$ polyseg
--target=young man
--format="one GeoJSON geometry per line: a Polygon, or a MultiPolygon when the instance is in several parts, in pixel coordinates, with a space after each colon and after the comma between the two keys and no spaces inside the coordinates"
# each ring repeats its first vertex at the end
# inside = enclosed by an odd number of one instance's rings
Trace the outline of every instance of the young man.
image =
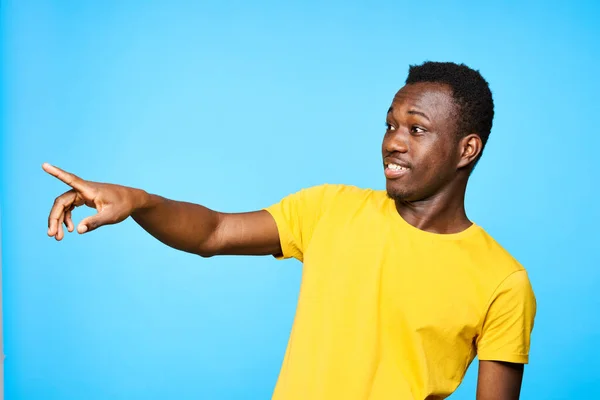
{"type": "Polygon", "coordinates": [[[477,400],[519,399],[524,363],[526,365],[537,304],[525,269],[486,232],[467,218],[463,203],[468,179],[484,148],[492,126],[494,107],[488,84],[479,73],[461,64],[428,62],[411,68],[405,86],[396,94],[388,111],[382,150],[386,192],[341,185],[323,185],[302,190],[265,209],[247,213],[220,213],[195,204],[173,201],[132,188],[88,181],[44,163],[43,169],[73,188],[56,199],[50,213],[48,235],[60,240],[64,237],[63,224],[73,232],[72,209],[83,204],[97,209],[99,213],[83,220],[77,229],[80,234],[131,217],[154,237],[173,248],[207,257],[224,254],[273,255],[279,258],[295,258],[303,262],[303,277],[295,321],[273,400],[332,400],[443,399],[455,391],[475,355],[480,359],[477,400]]]}

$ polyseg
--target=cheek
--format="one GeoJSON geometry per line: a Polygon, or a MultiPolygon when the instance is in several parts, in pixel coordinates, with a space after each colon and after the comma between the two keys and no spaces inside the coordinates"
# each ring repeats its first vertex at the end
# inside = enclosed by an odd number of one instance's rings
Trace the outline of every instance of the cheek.
{"type": "Polygon", "coordinates": [[[454,154],[447,144],[437,141],[431,143],[426,146],[416,146],[414,149],[415,160],[418,160],[419,169],[422,176],[433,177],[431,178],[441,177],[441,175],[445,175],[446,170],[448,170],[448,166],[452,161],[454,154]]]}
{"type": "Polygon", "coordinates": [[[411,148],[411,155],[414,160],[418,163],[420,167],[426,170],[428,168],[435,167],[439,160],[442,152],[439,145],[433,141],[429,143],[413,143],[413,146],[411,148]]]}

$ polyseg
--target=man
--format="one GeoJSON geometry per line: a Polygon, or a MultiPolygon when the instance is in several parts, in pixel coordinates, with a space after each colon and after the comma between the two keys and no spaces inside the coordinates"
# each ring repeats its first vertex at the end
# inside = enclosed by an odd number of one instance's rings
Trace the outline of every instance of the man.
{"type": "Polygon", "coordinates": [[[304,189],[263,210],[246,213],[220,213],[199,205],[169,200],[137,189],[88,181],[44,163],[43,169],[73,188],[56,199],[50,213],[48,235],[60,240],[64,237],[63,224],[73,232],[72,209],[83,204],[97,209],[99,213],[83,220],[76,229],[82,234],[104,225],[118,223],[131,216],[144,229],[159,240],[176,249],[207,257],[224,254],[273,255],[279,258],[295,258],[303,262],[303,277],[295,321],[273,398],[284,400],[442,399],[455,391],[475,356],[480,360],[476,399],[519,399],[524,366],[527,362],[537,303],[525,269],[481,228],[466,217],[464,198],[468,179],[483,150],[491,130],[494,108],[489,86],[479,72],[458,64],[427,62],[419,66],[411,66],[406,84],[395,96],[388,111],[382,149],[386,191],[375,191],[344,185],[323,185],[304,189]]]}

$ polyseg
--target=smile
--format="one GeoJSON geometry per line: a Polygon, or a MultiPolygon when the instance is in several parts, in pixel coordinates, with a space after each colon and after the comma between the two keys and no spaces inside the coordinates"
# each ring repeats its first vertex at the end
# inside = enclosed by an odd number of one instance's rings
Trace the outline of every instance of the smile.
{"type": "Polygon", "coordinates": [[[390,179],[394,179],[399,177],[403,175],[408,172],[409,168],[394,163],[390,163],[385,165],[385,170],[384,170],[386,178],[390,179]]]}
{"type": "Polygon", "coordinates": [[[391,163],[387,165],[387,168],[392,170],[395,171],[407,170],[408,168],[399,165],[397,164],[391,163]]]}

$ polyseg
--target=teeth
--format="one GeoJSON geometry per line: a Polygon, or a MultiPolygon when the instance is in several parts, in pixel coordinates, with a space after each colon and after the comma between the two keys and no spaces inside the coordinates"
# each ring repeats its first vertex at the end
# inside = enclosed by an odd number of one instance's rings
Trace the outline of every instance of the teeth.
{"type": "Polygon", "coordinates": [[[396,164],[391,163],[387,165],[388,169],[394,170],[396,171],[400,171],[408,169],[406,168],[396,164]]]}

